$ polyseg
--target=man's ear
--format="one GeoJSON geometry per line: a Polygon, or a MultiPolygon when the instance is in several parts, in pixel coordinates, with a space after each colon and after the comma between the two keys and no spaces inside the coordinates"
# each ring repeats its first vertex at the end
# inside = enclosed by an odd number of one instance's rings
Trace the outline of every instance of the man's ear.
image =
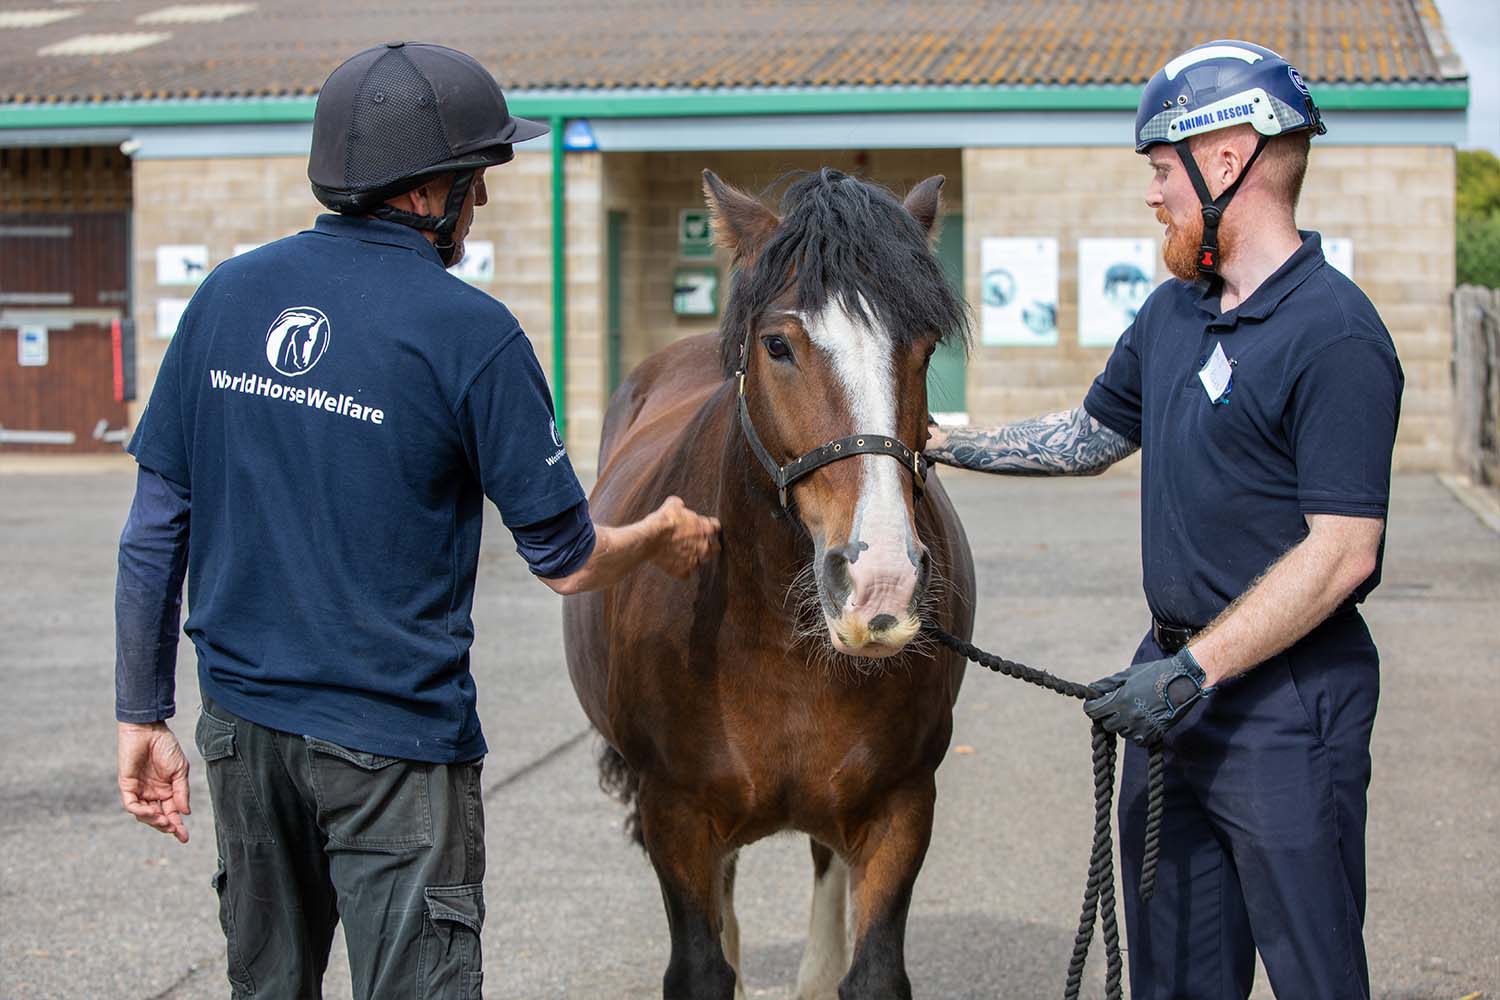
{"type": "Polygon", "coordinates": [[[780,221],[778,217],[754,197],[725,183],[711,170],[704,170],[703,176],[705,200],[710,210],[715,243],[731,251],[737,264],[754,258],[763,248],[780,221]]]}
{"type": "Polygon", "coordinates": [[[445,209],[447,196],[451,183],[444,175],[436,175],[417,187],[390,201],[395,206],[418,215],[441,217],[445,209]]]}
{"type": "Polygon", "coordinates": [[[930,239],[936,239],[935,224],[941,210],[941,190],[945,182],[944,175],[934,175],[921,182],[910,191],[902,204],[923,229],[930,239]]]}

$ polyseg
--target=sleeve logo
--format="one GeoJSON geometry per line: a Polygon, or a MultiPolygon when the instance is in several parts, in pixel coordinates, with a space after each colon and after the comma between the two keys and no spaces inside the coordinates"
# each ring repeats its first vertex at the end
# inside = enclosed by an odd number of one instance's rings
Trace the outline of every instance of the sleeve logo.
{"type": "Polygon", "coordinates": [[[312,369],[326,352],[332,334],[327,316],[315,307],[304,306],[285,309],[271,325],[266,338],[266,359],[275,370],[288,377],[299,376],[312,369]]]}

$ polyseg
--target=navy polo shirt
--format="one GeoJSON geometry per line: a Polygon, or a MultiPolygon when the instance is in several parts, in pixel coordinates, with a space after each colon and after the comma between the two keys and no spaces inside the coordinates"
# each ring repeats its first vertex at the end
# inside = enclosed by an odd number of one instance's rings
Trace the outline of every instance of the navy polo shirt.
{"type": "Polygon", "coordinates": [[[130,448],[142,466],[189,488],[191,500],[186,631],[198,650],[203,692],[234,713],[266,726],[380,754],[439,763],[471,759],[485,753],[468,662],[484,496],[493,499],[511,529],[557,520],[586,501],[554,424],[550,394],[528,338],[503,304],[448,273],[423,234],[395,223],[324,215],[313,229],[224,262],[203,282],[181,320],[130,448]]]}
{"type": "MultiPolygon", "coordinates": [[[[1144,588],[1152,614],[1162,621],[1187,626],[1206,625],[1280,557],[1307,536],[1306,514],[1385,517],[1403,377],[1392,341],[1369,299],[1350,280],[1325,261],[1318,234],[1304,232],[1301,247],[1237,308],[1220,312],[1220,286],[1169,280],[1150,295],[1084,399],[1088,414],[1142,447],[1142,539],[1144,588]],[[1213,402],[1197,375],[1220,345],[1233,366],[1229,391],[1213,402]]],[[[1378,567],[1349,600],[1351,608],[1371,592],[1381,577],[1378,567]]]]}

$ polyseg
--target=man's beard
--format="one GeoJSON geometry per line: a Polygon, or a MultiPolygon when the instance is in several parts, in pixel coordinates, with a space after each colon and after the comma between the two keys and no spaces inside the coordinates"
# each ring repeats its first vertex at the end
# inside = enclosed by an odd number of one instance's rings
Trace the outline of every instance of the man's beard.
{"type": "MultiPolygon", "coordinates": [[[[1182,281],[1193,282],[1199,280],[1201,276],[1198,269],[1203,233],[1202,211],[1191,213],[1183,227],[1176,226],[1164,207],[1157,210],[1156,217],[1159,222],[1172,228],[1163,245],[1163,258],[1170,272],[1182,281]]],[[[1227,219],[1221,219],[1217,235],[1218,243],[1218,256],[1220,265],[1226,260],[1235,245],[1235,232],[1227,219]]]]}

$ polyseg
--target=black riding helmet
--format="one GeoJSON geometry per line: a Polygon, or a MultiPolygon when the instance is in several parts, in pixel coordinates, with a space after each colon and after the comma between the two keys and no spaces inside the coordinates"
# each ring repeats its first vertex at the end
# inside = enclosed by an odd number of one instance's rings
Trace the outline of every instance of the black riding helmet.
{"type": "Polygon", "coordinates": [[[548,133],[546,125],[509,114],[504,94],[490,73],[477,61],[462,52],[435,44],[394,42],[360,52],[337,67],[320,90],[315,111],[308,175],[315,197],[334,212],[371,215],[438,234],[436,246],[445,264],[451,264],[455,248],[451,238],[476,170],[512,160],[514,144],[548,133]],[[442,217],[423,216],[385,206],[385,200],[410,190],[445,172],[456,174],[442,217]]]}

